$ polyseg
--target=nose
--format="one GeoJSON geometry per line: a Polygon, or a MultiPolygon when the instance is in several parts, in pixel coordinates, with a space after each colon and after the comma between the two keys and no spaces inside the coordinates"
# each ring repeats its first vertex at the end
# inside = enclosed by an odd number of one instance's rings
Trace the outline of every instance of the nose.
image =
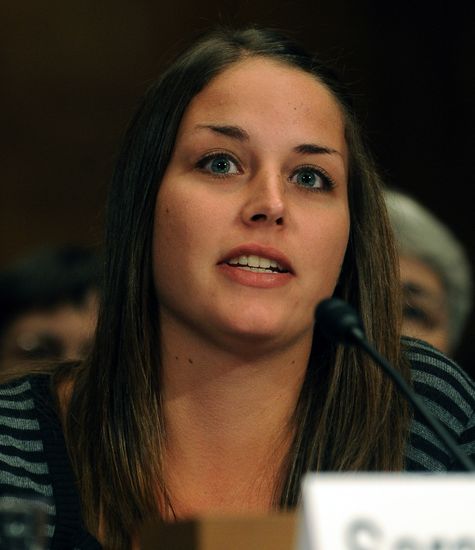
{"type": "Polygon", "coordinates": [[[285,187],[280,174],[273,175],[267,174],[263,174],[250,181],[247,188],[248,194],[244,205],[242,209],[242,219],[245,224],[253,226],[260,225],[283,225],[285,212],[285,187]]]}

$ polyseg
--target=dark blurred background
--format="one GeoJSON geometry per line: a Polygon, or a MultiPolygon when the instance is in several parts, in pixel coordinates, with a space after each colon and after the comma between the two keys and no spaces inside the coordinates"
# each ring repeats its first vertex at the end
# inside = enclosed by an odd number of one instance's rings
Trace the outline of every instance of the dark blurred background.
{"type": "MultiPolygon", "coordinates": [[[[285,29],[341,68],[357,96],[359,110],[380,165],[389,182],[413,194],[445,221],[468,249],[473,265],[475,257],[472,198],[474,143],[471,132],[475,125],[474,3],[439,1],[388,2],[349,0],[255,0],[176,0],[172,2],[153,0],[53,0],[43,1],[0,2],[0,154],[2,170],[0,188],[0,268],[40,245],[65,243],[100,244],[105,196],[121,135],[137,101],[168,59],[193,35],[215,23],[242,24],[253,22],[285,29]]],[[[474,340],[475,324],[473,316],[457,359],[470,370],[475,368],[474,340]]]]}

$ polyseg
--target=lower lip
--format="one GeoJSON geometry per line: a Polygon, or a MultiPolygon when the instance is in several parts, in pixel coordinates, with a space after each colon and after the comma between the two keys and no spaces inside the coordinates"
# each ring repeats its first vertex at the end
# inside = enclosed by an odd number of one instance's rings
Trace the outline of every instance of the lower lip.
{"type": "Polygon", "coordinates": [[[218,267],[223,274],[233,281],[243,285],[258,288],[263,288],[268,289],[280,287],[286,285],[292,279],[293,275],[289,272],[285,273],[263,273],[255,272],[236,267],[232,267],[225,263],[217,265],[218,267]]]}

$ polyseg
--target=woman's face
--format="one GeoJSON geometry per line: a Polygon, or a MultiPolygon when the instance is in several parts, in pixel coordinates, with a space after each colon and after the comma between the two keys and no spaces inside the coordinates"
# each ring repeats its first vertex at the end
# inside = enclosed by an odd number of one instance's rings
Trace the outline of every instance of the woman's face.
{"type": "Polygon", "coordinates": [[[344,134],[344,121],[338,105],[326,88],[305,72],[265,58],[252,58],[235,64],[219,75],[190,102],[180,125],[173,154],[162,181],[156,204],[153,250],[154,279],[160,306],[161,323],[172,323],[218,343],[265,342],[276,345],[294,342],[311,336],[314,310],[319,301],[333,294],[347,245],[350,224],[347,192],[348,154],[344,134]]]}

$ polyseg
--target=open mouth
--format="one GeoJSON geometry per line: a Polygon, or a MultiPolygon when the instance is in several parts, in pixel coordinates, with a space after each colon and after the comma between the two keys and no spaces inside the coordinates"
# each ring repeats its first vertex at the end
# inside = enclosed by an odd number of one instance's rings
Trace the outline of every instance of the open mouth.
{"type": "Polygon", "coordinates": [[[242,255],[229,259],[226,263],[232,267],[239,268],[241,269],[258,273],[290,273],[287,269],[276,261],[264,257],[253,255],[242,255]]]}

